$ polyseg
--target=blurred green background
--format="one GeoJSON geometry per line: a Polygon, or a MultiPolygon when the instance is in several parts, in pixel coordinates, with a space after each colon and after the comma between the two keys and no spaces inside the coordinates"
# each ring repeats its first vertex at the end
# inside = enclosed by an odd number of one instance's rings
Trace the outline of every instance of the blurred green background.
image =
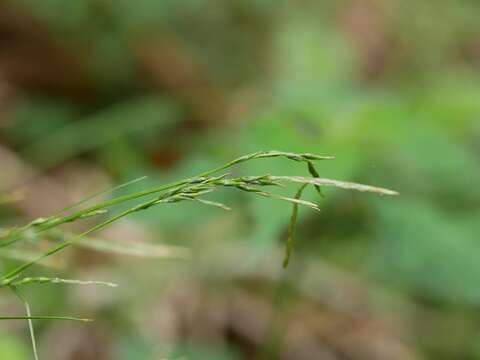
{"type": "MultiPolygon", "coordinates": [[[[246,153],[269,149],[335,155],[337,160],[318,164],[321,176],[388,187],[400,191],[402,197],[390,198],[326,189],[324,200],[307,191],[306,198],[319,203],[322,213],[301,209],[297,232],[297,247],[288,270],[280,268],[290,205],[228,191],[214,196],[234,209],[228,213],[191,204],[158,207],[126,219],[97,234],[92,242],[106,238],[128,247],[148,243],[154,248],[141,249],[136,257],[73,248],[35,268],[32,274],[114,281],[121,285],[118,289],[48,285],[33,287],[25,292],[35,314],[67,314],[95,318],[93,325],[36,321],[41,359],[401,359],[480,359],[480,33],[480,2],[469,0],[343,0],[339,1],[103,0],[13,0],[0,3],[0,226],[6,228],[50,213],[93,192],[145,175],[148,179],[115,192],[119,195],[198,173],[246,153]],[[188,259],[178,258],[178,247],[187,247],[192,255],[188,259]]],[[[0,322],[0,359],[24,360],[33,358],[25,322],[0,322]]],[[[303,168],[284,160],[250,162],[234,170],[242,174],[303,174],[303,168]]],[[[2,271],[48,246],[47,241],[0,252],[2,271]]],[[[1,315],[23,313],[21,305],[7,292],[0,295],[1,315]]],[[[66,228],[78,232],[98,220],[89,220],[66,228]]]]}

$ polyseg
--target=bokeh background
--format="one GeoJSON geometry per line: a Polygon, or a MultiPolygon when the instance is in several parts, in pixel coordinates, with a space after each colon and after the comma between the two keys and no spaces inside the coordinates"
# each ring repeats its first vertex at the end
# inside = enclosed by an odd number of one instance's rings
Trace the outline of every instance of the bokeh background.
{"type": "MultiPolygon", "coordinates": [[[[119,289],[50,285],[32,287],[25,291],[35,315],[72,315],[95,318],[94,324],[36,321],[40,358],[69,360],[106,359],[480,359],[480,15],[480,2],[469,0],[350,0],[332,1],[241,0],[135,0],[14,0],[0,2],[0,226],[5,228],[43,216],[96,191],[145,175],[149,178],[115,192],[120,195],[198,173],[245,153],[269,149],[336,155],[337,160],[318,164],[322,176],[383,186],[400,191],[402,196],[393,198],[325,189],[325,200],[308,191],[306,198],[320,203],[321,213],[300,209],[296,250],[287,271],[280,267],[291,206],[230,191],[221,192],[213,197],[233,207],[229,213],[189,203],[157,208],[130,217],[93,236],[90,247],[70,249],[36,267],[32,274],[119,282],[119,289]],[[104,245],[116,242],[116,251],[104,245]]],[[[27,327],[23,320],[0,323],[0,359],[32,359],[27,327]]],[[[242,174],[303,174],[304,168],[283,160],[250,162],[234,170],[242,174]]],[[[46,249],[55,239],[45,239],[0,252],[2,271],[46,249]]],[[[5,290],[0,297],[1,315],[23,313],[21,304],[5,290]]],[[[65,228],[76,233],[99,221],[92,219],[65,228]]]]}

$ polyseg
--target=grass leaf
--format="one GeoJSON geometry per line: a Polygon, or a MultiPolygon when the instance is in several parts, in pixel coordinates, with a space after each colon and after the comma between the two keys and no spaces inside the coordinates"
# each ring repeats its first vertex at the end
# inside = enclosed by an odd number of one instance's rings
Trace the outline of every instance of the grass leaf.
{"type": "MultiPolygon", "coordinates": [[[[283,262],[283,267],[285,268],[288,266],[293,249],[294,245],[294,229],[296,222],[298,214],[298,203],[293,203],[292,213],[289,221],[288,228],[288,236],[286,244],[284,261],[283,262]]],[[[304,190],[309,184],[302,184],[295,195],[295,199],[299,200],[301,197],[304,190]]]]}

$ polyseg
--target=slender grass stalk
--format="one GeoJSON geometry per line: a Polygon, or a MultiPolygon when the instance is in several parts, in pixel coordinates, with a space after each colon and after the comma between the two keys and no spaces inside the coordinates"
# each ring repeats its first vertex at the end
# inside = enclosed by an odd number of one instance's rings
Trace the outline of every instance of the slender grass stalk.
{"type": "Polygon", "coordinates": [[[142,177],[137,178],[114,187],[103,190],[95,193],[83,199],[60,210],[57,214],[58,215],[62,213],[77,207],[93,199],[106,194],[116,191],[131,185],[138,182],[145,180],[147,178],[146,176],[142,176],[142,177]]]}
{"type": "MultiPolygon", "coordinates": [[[[294,229],[296,222],[298,214],[298,204],[293,204],[293,208],[288,227],[288,235],[286,243],[285,255],[283,263],[283,267],[286,268],[289,264],[291,253],[293,249],[294,243],[294,229]]],[[[304,190],[309,184],[302,184],[296,193],[295,198],[299,199],[301,197],[304,190]]],[[[321,190],[316,190],[319,191],[321,190]]]]}
{"type": "MultiPolygon", "coordinates": [[[[87,280],[88,281],[73,279],[68,279],[45,277],[27,277],[20,280],[17,280],[10,283],[9,286],[17,288],[17,287],[26,285],[37,284],[62,284],[85,285],[99,285],[113,287],[117,287],[118,285],[114,283],[101,281],[87,280]]],[[[0,287],[6,285],[0,283],[0,287]]]]}
{"type": "Polygon", "coordinates": [[[11,286],[10,288],[14,293],[20,300],[24,304],[26,312],[30,336],[33,350],[34,358],[35,360],[39,360],[38,355],[38,353],[36,343],[35,334],[33,325],[33,321],[29,304],[27,300],[22,296],[20,292],[15,286],[11,286]]]}
{"type": "Polygon", "coordinates": [[[86,323],[95,321],[92,319],[81,318],[66,316],[0,316],[0,321],[3,320],[50,320],[71,321],[75,321],[82,322],[86,323]]]}

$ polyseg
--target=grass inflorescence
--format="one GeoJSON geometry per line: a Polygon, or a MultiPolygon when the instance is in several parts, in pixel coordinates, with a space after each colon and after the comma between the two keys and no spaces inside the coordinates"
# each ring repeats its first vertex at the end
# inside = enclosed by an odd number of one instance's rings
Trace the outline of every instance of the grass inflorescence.
{"type": "MultiPolygon", "coordinates": [[[[288,202],[292,204],[292,212],[288,227],[288,237],[286,244],[283,266],[288,266],[294,245],[294,228],[298,214],[298,206],[304,206],[316,210],[320,210],[317,204],[301,199],[305,187],[312,186],[323,197],[322,186],[331,186],[351,190],[376,193],[382,195],[398,195],[395,191],[366,185],[329,179],[320,177],[313,162],[324,160],[333,160],[333,156],[321,156],[309,153],[299,153],[276,151],[259,151],[235,159],[221,166],[189,178],[107,200],[85,208],[79,209],[81,205],[109,191],[102,191],[59,211],[53,215],[36,219],[23,226],[4,231],[0,235],[0,256],[7,256],[13,246],[26,239],[36,239],[60,229],[61,225],[82,219],[107,214],[111,207],[136,200],[145,199],[141,202],[120,213],[100,222],[96,225],[80,234],[66,236],[63,241],[44,252],[30,257],[24,262],[1,276],[0,288],[9,288],[25,303],[26,316],[0,317],[0,320],[13,319],[28,320],[35,356],[37,358],[32,320],[42,319],[49,320],[68,320],[87,321],[87,319],[58,316],[32,316],[28,303],[22,296],[19,289],[24,286],[34,284],[59,284],[116,286],[115,284],[95,281],[72,280],[44,277],[21,277],[26,270],[70,246],[87,243],[86,238],[92,234],[125,217],[136,212],[145,211],[153,207],[185,201],[192,201],[204,205],[217,207],[226,210],[231,210],[227,205],[206,199],[205,196],[221,188],[231,188],[254,195],[288,202]],[[311,177],[293,176],[282,176],[267,174],[251,176],[233,177],[225,171],[236,165],[252,160],[279,157],[306,164],[311,177]],[[272,187],[281,187],[286,183],[299,183],[299,189],[293,197],[275,194],[267,190],[272,187]]],[[[109,190],[115,190],[141,180],[139,178],[109,190]]],[[[115,252],[115,247],[107,244],[103,248],[115,252]]]]}

